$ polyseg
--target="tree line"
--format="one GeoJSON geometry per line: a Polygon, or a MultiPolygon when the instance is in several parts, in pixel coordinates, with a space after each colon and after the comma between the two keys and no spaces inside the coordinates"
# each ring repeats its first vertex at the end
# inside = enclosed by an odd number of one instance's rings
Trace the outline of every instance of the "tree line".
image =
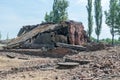
{"type": "MultiPolygon", "coordinates": [[[[95,32],[97,36],[97,42],[101,41],[99,39],[100,33],[101,35],[102,24],[102,20],[103,14],[101,13],[103,13],[102,9],[101,0],[94,0],[94,3],[93,0],[87,0],[88,4],[87,2],[86,8],[88,13],[88,28],[87,33],[90,39],[92,38],[91,34],[93,33],[93,23],[97,24],[96,25],[95,30],[95,32]],[[93,6],[94,8],[94,12],[95,16],[93,17],[93,6]],[[94,17],[95,18],[95,22],[94,23],[93,19],[94,17]]],[[[119,21],[120,17],[120,0],[110,0],[109,3],[109,7],[108,11],[105,11],[104,13],[106,18],[105,23],[109,26],[111,35],[112,35],[112,39],[111,42],[114,46],[114,39],[115,35],[119,35],[120,37],[120,19],[119,21]]],[[[69,2],[66,0],[54,0],[52,10],[50,13],[46,13],[45,18],[45,22],[50,22],[59,23],[59,22],[68,20],[68,16],[67,9],[69,6],[69,2]]]]}
{"type": "Polygon", "coordinates": [[[110,27],[110,31],[112,36],[112,44],[114,44],[114,39],[115,35],[119,35],[120,37],[120,19],[119,21],[120,17],[120,0],[110,0],[109,10],[107,11],[105,11],[106,20],[106,24],[110,27]]]}

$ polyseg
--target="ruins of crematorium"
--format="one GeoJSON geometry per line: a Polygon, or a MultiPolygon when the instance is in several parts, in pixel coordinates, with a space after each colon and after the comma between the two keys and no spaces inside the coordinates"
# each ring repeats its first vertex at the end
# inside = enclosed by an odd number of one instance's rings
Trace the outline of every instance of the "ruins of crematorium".
{"type": "Polygon", "coordinates": [[[90,41],[89,40],[89,39],[84,28],[83,24],[80,22],[76,22],[71,20],[69,21],[65,21],[58,24],[52,23],[45,23],[34,25],[23,26],[19,31],[19,32],[16,38],[12,39],[8,44],[7,48],[26,48],[24,49],[29,48],[27,49],[33,48],[33,49],[45,47],[46,48],[50,48],[54,47],[58,45],[58,46],[63,44],[64,46],[64,44],[79,45],[81,46],[90,41]]]}

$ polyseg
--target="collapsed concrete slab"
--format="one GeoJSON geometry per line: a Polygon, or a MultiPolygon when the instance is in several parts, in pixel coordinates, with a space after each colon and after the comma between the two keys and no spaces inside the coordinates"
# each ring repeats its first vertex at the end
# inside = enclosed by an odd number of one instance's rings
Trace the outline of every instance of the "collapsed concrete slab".
{"type": "Polygon", "coordinates": [[[88,42],[89,40],[88,36],[86,34],[86,30],[85,32],[84,27],[82,23],[81,22],[69,21],[64,21],[66,22],[62,22],[58,24],[50,23],[46,23],[33,26],[28,26],[21,28],[18,34],[18,37],[17,37],[9,42],[8,46],[6,47],[9,48],[40,48],[44,47],[49,48],[55,47],[55,45],[57,42],[69,44],[76,45],[82,45],[88,42]]]}

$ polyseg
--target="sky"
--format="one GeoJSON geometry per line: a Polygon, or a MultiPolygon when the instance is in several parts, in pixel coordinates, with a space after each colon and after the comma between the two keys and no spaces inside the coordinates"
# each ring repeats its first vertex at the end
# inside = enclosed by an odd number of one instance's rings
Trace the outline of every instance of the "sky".
{"type": "MultiPolygon", "coordinates": [[[[6,39],[8,33],[10,39],[11,38],[15,38],[18,32],[22,26],[28,25],[32,25],[39,24],[43,21],[44,21],[44,17],[46,12],[48,12],[49,13],[52,9],[53,0],[0,0],[0,31],[2,35],[2,39],[6,39]]],[[[87,9],[86,11],[87,0],[68,0],[69,2],[69,6],[67,10],[68,12],[68,16],[70,20],[73,20],[82,22],[85,28],[86,31],[87,29],[88,24],[87,15],[87,9]]],[[[108,10],[109,4],[109,0],[102,0],[103,16],[102,31],[100,35],[100,39],[105,38],[111,38],[111,35],[109,31],[109,27],[105,24],[105,20],[104,11],[108,10]]],[[[96,35],[94,31],[93,30],[92,36],[96,38],[96,35]]],[[[94,22],[93,28],[95,29],[95,19],[94,22]]],[[[93,15],[94,17],[94,13],[93,11],[93,15]]],[[[93,9],[94,11],[94,8],[93,9]]]]}

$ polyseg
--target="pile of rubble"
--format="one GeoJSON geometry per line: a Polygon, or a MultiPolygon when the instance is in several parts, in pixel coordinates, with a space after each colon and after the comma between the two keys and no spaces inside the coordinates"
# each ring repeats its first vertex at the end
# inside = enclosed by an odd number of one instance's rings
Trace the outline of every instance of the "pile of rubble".
{"type": "Polygon", "coordinates": [[[57,47],[66,48],[75,50],[80,51],[92,51],[101,50],[106,48],[106,45],[102,43],[92,43],[88,37],[85,30],[84,31],[84,27],[82,23],[81,22],[69,21],[64,21],[66,22],[62,22],[58,24],[52,23],[45,23],[34,25],[23,26],[18,33],[18,36],[15,38],[9,41],[6,47],[3,48],[6,49],[44,49],[48,50],[51,49],[55,49],[57,47]]]}
{"type": "MultiPolygon", "coordinates": [[[[29,80],[29,78],[37,80],[39,80],[39,78],[43,78],[40,80],[44,80],[44,78],[46,78],[46,80],[52,79],[50,80],[119,80],[120,78],[120,47],[118,46],[119,47],[110,48],[102,50],[96,51],[91,51],[87,52],[85,51],[81,52],[77,52],[71,55],[65,54],[68,53],[65,49],[61,48],[50,50],[49,53],[56,54],[56,53],[60,54],[64,54],[66,55],[61,58],[53,58],[47,57],[43,58],[42,56],[38,55],[35,56],[27,54],[22,54],[26,52],[21,52],[21,54],[13,52],[11,53],[7,52],[3,52],[2,55],[7,56],[5,55],[10,55],[14,54],[15,56],[15,58],[11,58],[11,60],[9,58],[9,62],[10,64],[12,59],[13,60],[19,60],[19,66],[15,66],[15,68],[13,63],[12,65],[14,66],[6,66],[7,68],[10,67],[10,69],[8,70],[2,68],[0,72],[0,79],[4,80],[17,80],[19,77],[21,80],[21,76],[19,76],[24,74],[24,76],[25,76],[23,80],[29,80]],[[20,57],[26,57],[29,59],[25,60],[20,57]],[[58,68],[58,65],[63,66],[65,67],[63,68],[58,68]],[[69,67],[72,66],[77,66],[73,68],[71,68],[69,67]],[[35,76],[31,78],[29,75],[35,76]],[[38,79],[34,79],[37,77],[39,77],[38,79]],[[63,53],[60,51],[63,50],[63,53]],[[22,65],[21,63],[22,60],[22,65]],[[50,76],[47,76],[48,75],[50,76]],[[13,77],[14,76],[16,77],[13,77]]],[[[8,56],[6,57],[10,58],[8,56]]],[[[34,50],[32,51],[35,52],[34,50]]],[[[1,51],[0,54],[1,55],[1,51]]],[[[37,53],[33,53],[35,54],[37,53]]]]}
{"type": "Polygon", "coordinates": [[[18,37],[17,37],[9,42],[8,46],[6,47],[9,48],[36,48],[34,49],[39,48],[45,47],[46,48],[51,48],[55,47],[55,44],[59,42],[59,43],[63,43],[75,45],[82,45],[90,41],[89,40],[89,39],[84,28],[83,24],[81,22],[69,21],[64,21],[66,22],[62,22],[58,24],[51,23],[47,23],[35,25],[29,26],[23,26],[23,28],[21,28],[18,34],[18,37]]]}

